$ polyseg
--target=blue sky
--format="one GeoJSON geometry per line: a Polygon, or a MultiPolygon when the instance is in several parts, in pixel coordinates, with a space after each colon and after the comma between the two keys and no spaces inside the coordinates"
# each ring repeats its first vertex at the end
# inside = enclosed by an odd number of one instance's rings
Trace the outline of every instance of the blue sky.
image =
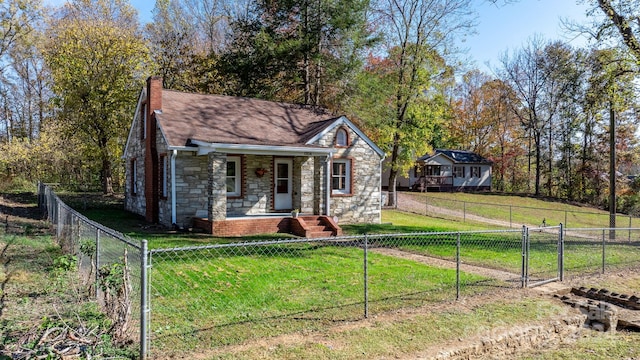
{"type": "Polygon", "coordinates": [[[476,35],[470,36],[462,46],[469,49],[469,54],[475,61],[477,66],[484,70],[488,69],[485,63],[489,62],[492,67],[497,67],[500,56],[507,51],[511,52],[519,48],[536,34],[542,35],[545,39],[552,40],[561,39],[577,47],[586,44],[586,39],[582,37],[575,38],[575,35],[566,35],[561,26],[561,19],[567,19],[580,22],[586,22],[586,6],[577,4],[575,0],[522,0],[505,5],[497,6],[482,0],[476,0],[479,24],[476,35]]]}

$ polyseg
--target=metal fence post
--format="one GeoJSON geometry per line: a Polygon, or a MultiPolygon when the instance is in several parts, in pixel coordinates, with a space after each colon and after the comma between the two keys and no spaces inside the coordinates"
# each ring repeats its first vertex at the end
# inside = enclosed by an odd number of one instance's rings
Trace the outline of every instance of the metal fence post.
{"type": "Polygon", "coordinates": [[[461,235],[459,231],[457,234],[456,255],[456,300],[459,300],[460,294],[460,255],[461,235]]]}
{"type": "Polygon", "coordinates": [[[525,244],[525,255],[526,253],[525,260],[525,286],[529,288],[529,279],[530,247],[530,242],[529,229],[530,228],[526,227],[525,244]]]}
{"type": "Polygon", "coordinates": [[[368,236],[369,235],[365,234],[364,239],[364,244],[363,248],[364,252],[363,256],[364,262],[363,266],[364,282],[364,318],[368,318],[369,313],[368,308],[368,262],[367,258],[368,254],[368,236]]]}
{"type": "Polygon", "coordinates": [[[563,228],[564,230],[564,224],[560,223],[558,239],[558,273],[559,281],[563,282],[564,278],[564,233],[563,228]]]}
{"type": "Polygon", "coordinates": [[[148,286],[147,282],[148,278],[148,270],[147,265],[148,253],[147,240],[142,240],[141,256],[140,261],[141,259],[140,298],[140,360],[147,360],[147,353],[148,345],[147,341],[148,327],[147,317],[148,307],[147,298],[148,300],[148,286]]]}
{"type": "Polygon", "coordinates": [[[95,258],[95,293],[96,299],[98,298],[99,294],[99,277],[100,255],[100,240],[101,230],[97,228],[96,233],[96,237],[95,258]]]}
{"type": "Polygon", "coordinates": [[[526,227],[524,224],[522,227],[522,236],[521,253],[522,257],[521,266],[521,287],[524,288],[525,286],[525,278],[526,274],[525,274],[526,252],[526,227]]]}
{"type": "Polygon", "coordinates": [[[57,216],[56,217],[56,236],[58,240],[58,242],[61,236],[61,205],[59,200],[56,200],[57,216]]]}
{"type": "MultiPolygon", "coordinates": [[[[607,230],[603,230],[602,235],[602,274],[606,273],[605,272],[605,261],[606,256],[605,251],[605,231],[607,230]]],[[[609,231],[611,232],[611,228],[609,231]]]]}

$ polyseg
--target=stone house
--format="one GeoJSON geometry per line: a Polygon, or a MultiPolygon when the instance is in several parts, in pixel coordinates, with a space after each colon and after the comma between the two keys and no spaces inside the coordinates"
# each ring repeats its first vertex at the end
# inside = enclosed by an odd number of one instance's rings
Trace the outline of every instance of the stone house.
{"type": "Polygon", "coordinates": [[[381,214],[381,164],[385,154],[345,116],[333,116],[324,109],[247,98],[187,93],[162,89],[162,78],[150,77],[141,92],[123,155],[126,163],[125,209],[144,216],[147,221],[180,228],[200,227],[213,234],[224,236],[237,236],[262,233],[289,232],[308,237],[339,235],[341,231],[338,224],[355,223],[379,223],[381,214]],[[293,218],[293,209],[300,211],[300,216],[293,218]]]}

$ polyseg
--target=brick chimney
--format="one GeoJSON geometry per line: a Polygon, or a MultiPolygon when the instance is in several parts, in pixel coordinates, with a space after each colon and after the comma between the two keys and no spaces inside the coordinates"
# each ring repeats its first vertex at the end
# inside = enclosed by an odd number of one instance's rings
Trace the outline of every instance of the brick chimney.
{"type": "Polygon", "coordinates": [[[157,125],[155,114],[155,110],[162,110],[162,77],[156,76],[152,76],[147,79],[147,94],[146,109],[147,113],[146,140],[145,145],[146,149],[145,154],[145,196],[146,206],[145,217],[148,222],[154,223],[158,223],[159,219],[159,162],[156,139],[157,125]]]}

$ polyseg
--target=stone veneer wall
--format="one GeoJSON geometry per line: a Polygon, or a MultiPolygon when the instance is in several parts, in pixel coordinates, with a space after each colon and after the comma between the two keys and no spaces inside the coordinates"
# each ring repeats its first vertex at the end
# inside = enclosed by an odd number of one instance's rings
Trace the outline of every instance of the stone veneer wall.
{"type": "MultiPolygon", "coordinates": [[[[185,227],[190,227],[193,219],[198,211],[202,211],[202,216],[206,217],[206,211],[208,204],[207,185],[208,187],[207,160],[207,156],[197,156],[192,152],[179,151],[176,160],[175,174],[176,202],[176,221],[178,226],[185,227]]],[[[165,199],[161,199],[160,210],[160,222],[165,225],[170,224],[171,218],[171,189],[169,186],[169,196],[165,199]],[[166,212],[166,217],[162,215],[166,212]]]]}
{"type": "Polygon", "coordinates": [[[320,212],[316,210],[315,183],[315,174],[318,170],[314,157],[296,157],[293,162],[294,172],[294,189],[293,208],[299,209],[301,213],[308,214],[315,214],[319,216],[320,212]]]}
{"type": "Polygon", "coordinates": [[[227,200],[226,210],[228,216],[233,216],[249,214],[254,215],[268,213],[272,206],[271,191],[273,175],[273,156],[245,155],[241,156],[242,188],[240,197],[229,197],[227,200]],[[255,172],[259,167],[268,170],[261,178],[255,172]]]}
{"type": "Polygon", "coordinates": [[[208,154],[207,175],[208,173],[208,186],[207,190],[208,196],[208,221],[223,220],[226,218],[226,176],[218,176],[221,174],[226,174],[226,155],[221,153],[213,152],[208,154]]]}
{"type": "Polygon", "coordinates": [[[146,200],[144,191],[145,187],[144,178],[146,148],[145,144],[140,135],[142,131],[141,126],[140,116],[137,116],[132,129],[130,141],[127,148],[127,152],[124,156],[125,160],[125,171],[124,204],[125,210],[144,216],[145,212],[146,200]],[[132,159],[136,159],[137,167],[137,193],[132,195],[131,170],[132,159]]]}
{"type": "MultiPolygon", "coordinates": [[[[338,224],[351,223],[379,223],[381,214],[381,191],[380,187],[381,165],[381,158],[365,141],[349,128],[344,127],[347,131],[351,146],[344,148],[337,148],[333,158],[348,158],[352,160],[352,172],[351,177],[352,195],[331,195],[330,211],[332,216],[338,216],[338,224]]],[[[316,145],[331,146],[335,136],[335,132],[340,128],[337,127],[318,141],[316,145]]],[[[318,171],[316,177],[316,183],[325,183],[323,171],[318,171]]],[[[325,162],[321,158],[316,162],[325,162]]],[[[324,202],[323,195],[319,201],[324,202]]]]}

